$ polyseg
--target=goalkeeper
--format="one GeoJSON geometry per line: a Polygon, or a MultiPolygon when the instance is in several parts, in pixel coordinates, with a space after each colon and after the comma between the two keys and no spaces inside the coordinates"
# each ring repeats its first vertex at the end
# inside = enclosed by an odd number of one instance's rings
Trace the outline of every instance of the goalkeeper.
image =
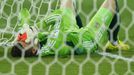
{"type": "Polygon", "coordinates": [[[72,0],[65,0],[61,1],[61,8],[57,10],[56,10],[50,14],[44,19],[37,23],[36,27],[34,26],[28,26],[30,25],[28,22],[29,19],[26,14],[27,11],[26,10],[22,11],[22,18],[21,25],[23,25],[21,31],[20,30],[15,41],[14,47],[13,47],[11,52],[12,56],[16,57],[18,56],[22,56],[23,53],[25,57],[26,56],[34,56],[39,55],[43,56],[56,54],[61,55],[65,55],[69,54],[74,51],[75,54],[81,54],[89,52],[95,52],[98,48],[103,47],[105,46],[108,40],[107,31],[108,28],[113,18],[113,17],[116,13],[116,4],[115,0],[105,0],[104,2],[96,14],[92,19],[89,24],[84,27],[80,29],[79,28],[76,23],[75,16],[75,9],[74,9],[72,0]]]}

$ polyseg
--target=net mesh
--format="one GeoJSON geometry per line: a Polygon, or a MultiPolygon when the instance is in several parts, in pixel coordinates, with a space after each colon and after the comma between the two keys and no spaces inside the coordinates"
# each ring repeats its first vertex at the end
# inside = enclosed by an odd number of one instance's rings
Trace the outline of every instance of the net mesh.
{"type": "MultiPolygon", "coordinates": [[[[19,20],[18,16],[21,10],[21,9],[26,8],[29,10],[31,16],[31,20],[30,20],[33,25],[36,25],[37,22],[43,18],[52,11],[59,8],[60,1],[58,0],[0,0],[0,68],[0,75],[38,75],[36,74],[43,75],[93,75],[133,75],[134,73],[134,52],[133,47],[134,49],[134,42],[133,44],[134,38],[133,31],[134,23],[133,18],[134,20],[134,13],[133,0],[118,0],[119,2],[120,11],[119,14],[121,18],[121,23],[120,21],[121,28],[120,32],[119,37],[122,41],[129,44],[131,48],[129,49],[131,50],[126,51],[118,50],[120,51],[109,52],[101,51],[94,54],[80,55],[73,55],[73,54],[65,58],[60,57],[56,56],[40,57],[24,58],[26,57],[17,58],[13,58],[10,54],[12,43],[18,30],[19,20]]],[[[92,17],[97,11],[104,0],[77,0],[76,2],[77,8],[77,13],[81,15],[80,16],[82,19],[83,25],[85,25],[89,23],[92,17]]]]}

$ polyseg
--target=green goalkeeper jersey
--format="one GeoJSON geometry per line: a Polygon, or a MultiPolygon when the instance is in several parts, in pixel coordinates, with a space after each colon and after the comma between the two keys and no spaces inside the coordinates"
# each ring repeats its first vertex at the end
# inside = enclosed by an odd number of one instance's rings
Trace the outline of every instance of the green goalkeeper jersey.
{"type": "Polygon", "coordinates": [[[107,35],[106,31],[106,27],[108,27],[113,17],[111,12],[106,9],[103,8],[99,10],[99,12],[87,26],[83,28],[79,29],[79,28],[76,23],[75,16],[71,10],[69,9],[60,9],[53,11],[50,15],[49,13],[48,17],[47,17],[37,24],[39,28],[42,28],[40,33],[38,35],[39,41],[43,43],[43,44],[40,50],[36,53],[42,56],[48,55],[52,54],[57,53],[60,55],[66,55],[70,53],[72,49],[73,50],[74,50],[79,54],[85,53],[87,52],[91,52],[97,50],[97,47],[100,43],[101,45],[105,43],[106,43],[107,39],[106,35],[107,35]],[[106,19],[103,23],[102,18],[106,17],[106,19]],[[67,44],[68,42],[72,44],[73,47],[67,44]],[[106,14],[102,13],[105,12],[106,14]],[[103,24],[104,22],[104,26],[103,24]],[[97,37],[99,38],[96,38],[97,37]]]}
{"type": "Polygon", "coordinates": [[[78,43],[78,39],[70,39],[72,36],[70,36],[70,34],[75,33],[77,33],[79,31],[79,27],[76,24],[75,16],[74,15],[70,9],[59,9],[52,12],[52,13],[47,16],[49,17],[47,17],[42,21],[39,23],[38,22],[38,27],[41,28],[42,28],[42,32],[39,33],[38,36],[40,42],[43,41],[44,43],[42,47],[41,46],[41,50],[38,51],[38,54],[41,54],[43,56],[48,55],[52,53],[53,55],[53,51],[55,54],[56,50],[59,54],[60,55],[65,55],[70,53],[70,50],[72,50],[72,47],[68,46],[67,43],[67,42],[71,42],[76,44],[78,43]],[[47,33],[49,34],[45,36],[45,33],[47,33]],[[75,41],[77,40],[77,42],[75,41]]]}

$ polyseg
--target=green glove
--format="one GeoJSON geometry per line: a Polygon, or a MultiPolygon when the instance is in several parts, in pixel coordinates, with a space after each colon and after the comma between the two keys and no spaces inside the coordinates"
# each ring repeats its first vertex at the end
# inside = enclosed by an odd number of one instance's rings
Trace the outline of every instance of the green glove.
{"type": "Polygon", "coordinates": [[[22,27],[23,25],[23,24],[27,23],[28,25],[30,22],[30,15],[29,11],[25,8],[24,9],[23,8],[19,14],[20,25],[18,25],[22,27]]]}
{"type": "Polygon", "coordinates": [[[47,40],[47,34],[43,33],[44,32],[39,32],[38,35],[38,39],[41,43],[42,42],[46,40],[47,40]]]}

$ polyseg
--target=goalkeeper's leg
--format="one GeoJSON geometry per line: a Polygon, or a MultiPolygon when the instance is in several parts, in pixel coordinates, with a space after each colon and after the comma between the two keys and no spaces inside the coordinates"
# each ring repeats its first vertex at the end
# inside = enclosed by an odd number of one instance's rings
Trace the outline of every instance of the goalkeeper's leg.
{"type": "Polygon", "coordinates": [[[98,11],[95,15],[91,20],[90,23],[80,30],[80,35],[82,32],[82,39],[81,37],[82,41],[82,47],[85,49],[79,49],[75,51],[77,52],[75,53],[80,54],[82,51],[83,53],[86,48],[86,52],[95,52],[97,50],[98,46],[100,47],[104,47],[106,44],[108,40],[107,31],[107,29],[109,26],[115,13],[115,1],[113,0],[105,0],[104,2],[98,11]]]}
{"type": "Polygon", "coordinates": [[[118,50],[118,46],[119,48],[120,46],[121,50],[128,50],[129,48],[130,47],[126,44],[120,41],[119,42],[118,35],[120,27],[120,23],[119,25],[120,21],[120,18],[118,12],[119,14],[119,9],[117,0],[115,0],[116,4],[116,14],[115,14],[113,19],[109,27],[108,33],[109,37],[109,42],[107,44],[107,50],[118,50]]]}
{"type": "MultiPolygon", "coordinates": [[[[91,20],[89,24],[85,27],[86,29],[84,30],[88,30],[90,34],[90,36],[94,39],[94,43],[95,41],[99,46],[99,47],[103,48],[106,44],[108,40],[107,30],[116,12],[115,10],[116,8],[115,0],[105,0],[104,2],[98,11],[95,15],[91,20]]],[[[87,37],[88,39],[88,36],[87,37]]]]}
{"type": "Polygon", "coordinates": [[[75,9],[73,4],[73,0],[61,0],[61,4],[60,7],[61,9],[68,8],[72,10],[75,16],[76,12],[75,14],[75,9]]]}
{"type": "Polygon", "coordinates": [[[76,17],[76,20],[77,24],[79,27],[80,29],[82,26],[82,22],[80,17],[77,13],[76,5],[76,1],[74,0],[61,0],[61,4],[60,7],[61,9],[64,8],[62,9],[67,8],[71,9],[76,17]]]}

